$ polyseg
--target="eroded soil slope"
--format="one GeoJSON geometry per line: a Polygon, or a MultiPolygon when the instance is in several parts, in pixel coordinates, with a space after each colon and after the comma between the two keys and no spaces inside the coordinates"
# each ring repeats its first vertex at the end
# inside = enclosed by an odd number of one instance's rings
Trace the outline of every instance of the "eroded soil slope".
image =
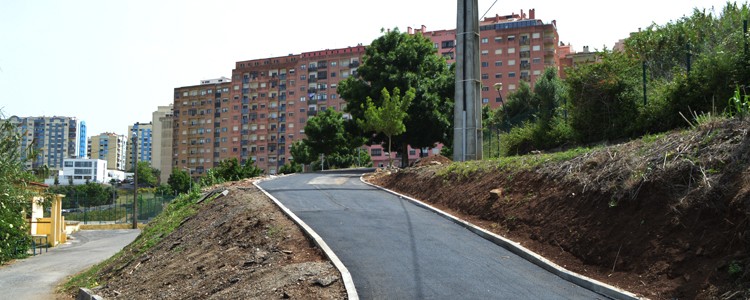
{"type": "Polygon", "coordinates": [[[508,160],[449,164],[425,163],[385,176],[373,176],[370,181],[420,199],[457,214],[483,227],[508,237],[574,271],[654,299],[745,299],[749,297],[748,288],[750,261],[750,143],[748,124],[737,121],[707,123],[694,130],[649,137],[628,143],[594,149],[571,158],[558,154],[539,154],[508,160]]]}
{"type": "Polygon", "coordinates": [[[338,272],[324,256],[282,212],[263,194],[247,180],[215,188],[219,190],[229,189],[228,196],[205,203],[196,215],[183,221],[178,228],[145,253],[141,254],[134,253],[131,248],[126,248],[127,253],[101,272],[100,277],[106,284],[94,291],[108,299],[278,299],[283,298],[306,299],[345,299],[346,293],[338,272]]]}

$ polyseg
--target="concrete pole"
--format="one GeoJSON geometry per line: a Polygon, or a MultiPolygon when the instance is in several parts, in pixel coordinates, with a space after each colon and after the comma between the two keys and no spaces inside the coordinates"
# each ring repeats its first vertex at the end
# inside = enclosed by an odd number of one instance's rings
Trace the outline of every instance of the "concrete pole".
{"type": "Polygon", "coordinates": [[[462,161],[482,159],[482,134],[480,92],[481,83],[480,79],[479,42],[479,16],[477,0],[458,0],[458,5],[456,47],[456,73],[454,119],[454,161],[462,161]]]}
{"type": "Polygon", "coordinates": [[[134,189],[133,212],[132,229],[137,229],[137,204],[138,182],[138,178],[137,165],[138,161],[137,148],[137,134],[134,133],[132,141],[133,143],[133,149],[134,181],[134,189]]]}

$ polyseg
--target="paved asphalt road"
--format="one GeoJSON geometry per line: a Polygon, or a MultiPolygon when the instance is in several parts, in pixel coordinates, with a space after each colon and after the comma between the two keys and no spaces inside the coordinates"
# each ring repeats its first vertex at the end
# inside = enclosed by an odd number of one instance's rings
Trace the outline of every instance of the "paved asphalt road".
{"type": "Polygon", "coordinates": [[[568,282],[546,271],[438,215],[391,194],[368,186],[359,181],[362,170],[293,175],[263,182],[259,185],[269,192],[290,209],[320,235],[349,269],[360,297],[364,299],[607,299],[602,296],[568,282]]]}
{"type": "Polygon", "coordinates": [[[0,267],[0,299],[54,299],[54,287],[68,276],[76,274],[86,268],[110,257],[135,239],[141,230],[87,230],[74,233],[67,243],[54,248],[43,254],[16,261],[10,265],[0,267]]]}

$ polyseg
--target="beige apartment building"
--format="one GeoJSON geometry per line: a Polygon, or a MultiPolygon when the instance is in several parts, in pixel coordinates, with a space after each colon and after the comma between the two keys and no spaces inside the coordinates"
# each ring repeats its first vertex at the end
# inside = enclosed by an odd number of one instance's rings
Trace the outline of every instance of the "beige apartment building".
{"type": "Polygon", "coordinates": [[[157,110],[152,113],[152,144],[152,154],[151,167],[161,171],[159,179],[161,183],[167,183],[169,177],[172,171],[172,158],[173,116],[173,104],[166,106],[158,106],[157,110]]]}
{"type": "Polygon", "coordinates": [[[91,159],[99,159],[107,161],[107,168],[110,170],[114,170],[125,171],[126,163],[126,136],[113,133],[102,133],[96,136],[92,136],[88,139],[87,156],[91,159]]]}

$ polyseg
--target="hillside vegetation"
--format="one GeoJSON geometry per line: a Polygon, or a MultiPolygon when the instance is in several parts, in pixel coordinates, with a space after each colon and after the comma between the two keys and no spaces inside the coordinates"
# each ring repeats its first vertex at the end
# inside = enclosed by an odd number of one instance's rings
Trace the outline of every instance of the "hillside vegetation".
{"type": "Polygon", "coordinates": [[[372,177],[372,181],[443,208],[497,233],[511,238],[571,270],[655,299],[686,299],[703,298],[744,299],[750,297],[747,291],[750,272],[750,143],[748,122],[706,118],[693,129],[649,136],[623,144],[574,149],[566,152],[530,155],[464,163],[430,164],[405,169],[386,176],[372,177]]]}

